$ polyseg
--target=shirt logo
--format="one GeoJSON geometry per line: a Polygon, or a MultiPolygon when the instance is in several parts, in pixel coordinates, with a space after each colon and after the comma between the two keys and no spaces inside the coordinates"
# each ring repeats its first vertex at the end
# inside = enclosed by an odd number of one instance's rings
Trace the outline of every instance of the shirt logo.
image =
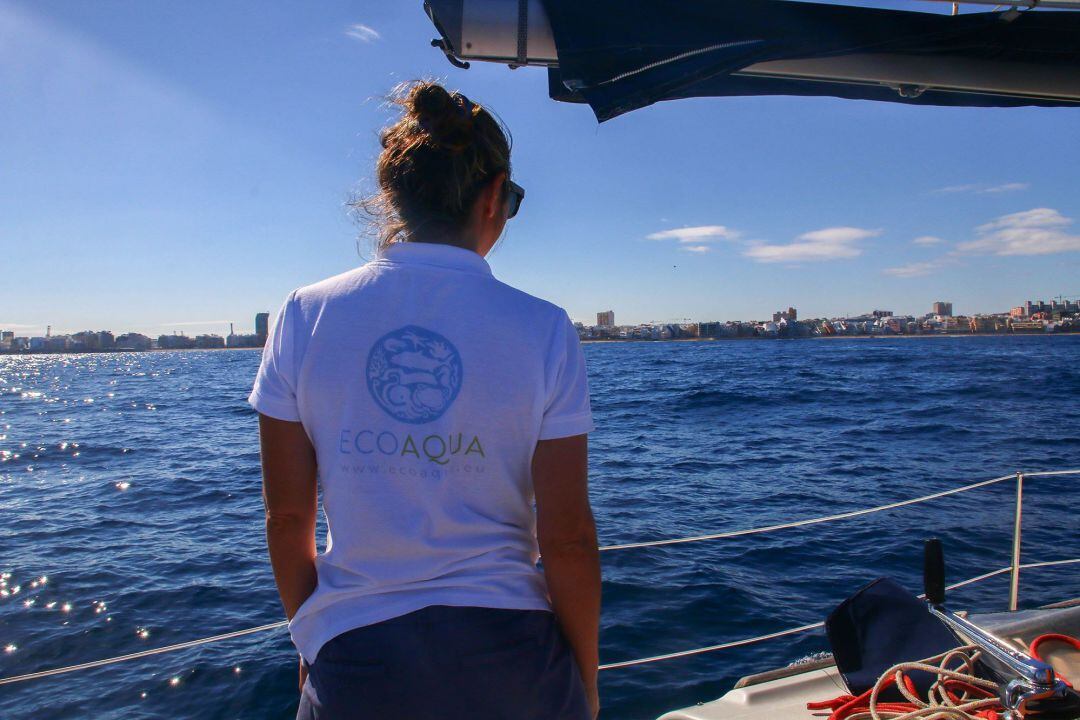
{"type": "Polygon", "coordinates": [[[368,387],[377,404],[391,416],[403,422],[417,424],[431,422],[441,417],[457,397],[462,381],[463,369],[459,353],[452,343],[440,334],[417,326],[410,325],[388,333],[376,342],[369,353],[366,372],[368,387]]]}

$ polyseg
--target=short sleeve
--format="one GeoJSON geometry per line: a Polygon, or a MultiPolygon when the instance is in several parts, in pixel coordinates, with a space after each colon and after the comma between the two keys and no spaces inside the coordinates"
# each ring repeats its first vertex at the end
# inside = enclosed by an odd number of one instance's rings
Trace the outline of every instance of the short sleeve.
{"type": "Polygon", "coordinates": [[[279,313],[264,346],[261,363],[248,402],[259,413],[281,420],[299,422],[300,418],[296,395],[296,380],[297,376],[295,339],[298,310],[294,292],[289,295],[279,313]]]}
{"type": "Polygon", "coordinates": [[[549,350],[547,377],[547,397],[539,435],[540,440],[555,439],[588,433],[594,430],[585,361],[577,333],[564,311],[549,350]]]}

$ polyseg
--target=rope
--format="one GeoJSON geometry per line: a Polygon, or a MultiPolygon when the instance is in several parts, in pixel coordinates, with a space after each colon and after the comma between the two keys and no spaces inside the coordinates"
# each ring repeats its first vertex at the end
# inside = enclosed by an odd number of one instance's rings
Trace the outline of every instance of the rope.
{"type": "MultiPolygon", "coordinates": [[[[4,678],[0,678],[0,685],[10,684],[100,667],[135,659],[181,650],[288,626],[287,621],[279,621],[250,628],[119,656],[63,667],[4,678]]],[[[600,665],[599,670],[608,670],[679,658],[747,645],[822,628],[824,623],[818,622],[746,639],[728,642],[710,646],[632,660],[600,665]]],[[[1011,571],[1011,567],[1006,567],[949,585],[945,590],[954,590],[1011,571]]],[[[1080,563],[1080,558],[1038,562],[1021,565],[1021,569],[1027,569],[1080,563]]]]}
{"type": "Polygon", "coordinates": [[[288,625],[287,621],[279,621],[264,625],[181,643],[119,656],[69,666],[4,678],[0,678],[0,685],[4,685],[109,665],[121,662],[185,649],[215,642],[227,640],[272,629],[284,627],[288,625]]]}
{"type": "MultiPolygon", "coordinates": [[[[824,622],[818,622],[747,639],[734,641],[700,648],[644,658],[601,665],[600,670],[614,669],[689,656],[746,645],[823,628],[824,622]]],[[[973,584],[977,582],[1010,572],[1012,568],[1008,566],[949,585],[945,589],[950,591],[973,584]]],[[[1023,569],[1080,563],[1080,558],[1064,560],[1036,562],[1019,566],[1023,569]]]]}
{"type": "MultiPolygon", "coordinates": [[[[827,720],[998,720],[1003,717],[1011,717],[1001,703],[999,684],[978,676],[975,669],[983,651],[977,646],[969,644],[920,661],[898,663],[884,672],[872,688],[858,696],[847,694],[825,701],[807,703],[807,710],[832,710],[827,720]],[[935,677],[924,700],[909,675],[913,671],[926,672],[935,677]],[[904,702],[881,702],[881,693],[892,686],[904,697],[904,702]]],[[[1038,659],[1038,647],[1045,642],[1061,642],[1080,650],[1080,639],[1060,634],[1046,634],[1033,639],[1029,654],[1038,659]]],[[[1057,674],[1057,678],[1072,688],[1067,678],[1057,674]]]]}
{"type": "MultiPolygon", "coordinates": [[[[609,551],[669,545],[710,540],[725,539],[836,521],[889,510],[920,503],[1002,482],[1017,479],[1015,473],[911,499],[859,510],[762,527],[688,537],[602,546],[600,551],[609,551]]],[[[1032,476],[1025,473],[1025,477],[1032,476]]]]}
{"type": "Polygon", "coordinates": [[[1026,569],[1048,567],[1080,563],[1080,558],[1076,558],[1072,559],[1066,559],[1051,561],[1035,562],[1019,565],[1020,569],[1026,569]]]}
{"type": "MultiPolygon", "coordinates": [[[[758,528],[686,538],[682,538],[600,547],[601,551],[665,545],[748,535],[821,523],[884,511],[971,490],[1016,478],[1014,474],[992,479],[916,498],[871,508],[828,516],[758,528]]],[[[19,675],[0,678],[0,686],[115,664],[121,662],[190,648],[288,626],[288,621],[279,621],[254,627],[176,644],[79,664],[19,675]]],[[[608,670],[689,656],[751,644],[821,628],[824,623],[814,623],[756,637],[690,650],[603,665],[599,669],[608,670]]],[[[949,591],[1009,572],[1012,567],[1005,567],[947,586],[949,591]]],[[[1020,570],[1080,563],[1080,558],[1029,563],[1020,565],[1020,570]]],[[[1080,474],[1080,470],[1024,473],[1025,477],[1080,474]]]]}
{"type": "Polygon", "coordinates": [[[827,720],[983,720],[996,719],[1003,710],[998,698],[998,684],[975,676],[975,665],[981,654],[977,646],[964,646],[924,660],[900,663],[890,668],[879,678],[874,687],[858,696],[843,695],[828,701],[807,703],[807,710],[832,710],[827,720]],[[916,686],[906,673],[921,671],[935,675],[936,679],[929,689],[925,700],[919,697],[916,686]],[[894,686],[907,702],[880,702],[881,691],[894,686]]]}
{"type": "MultiPolygon", "coordinates": [[[[946,588],[949,590],[960,588],[980,581],[1011,572],[1012,568],[1010,565],[957,583],[946,588]]],[[[1080,563],[1080,558],[1068,559],[1028,563],[1019,565],[1019,569],[1030,569],[1073,564],[1080,563]]]]}
{"type": "Polygon", "coordinates": [[[607,664],[599,666],[599,670],[607,670],[633,666],[695,655],[725,649],[743,646],[777,638],[796,634],[823,627],[824,623],[818,622],[751,638],[729,642],[711,646],[638,659],[607,664]]]}
{"type": "Polygon", "coordinates": [[[1062,476],[1067,475],[1076,475],[1080,474],[1080,470],[1062,470],[1060,471],[1023,472],[1024,478],[1039,477],[1062,476]]]}
{"type": "Polygon", "coordinates": [[[596,86],[601,86],[617,82],[655,68],[691,57],[706,53],[729,48],[763,43],[761,39],[728,42],[717,44],[681,53],[668,58],[652,62],[638,68],[618,74],[606,80],[599,82],[596,86]]]}

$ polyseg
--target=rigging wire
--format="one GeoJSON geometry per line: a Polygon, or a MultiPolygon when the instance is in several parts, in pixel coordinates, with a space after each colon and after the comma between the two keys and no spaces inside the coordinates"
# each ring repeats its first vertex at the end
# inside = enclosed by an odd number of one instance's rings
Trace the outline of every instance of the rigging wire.
{"type": "MultiPolygon", "coordinates": [[[[860,510],[763,527],[698,536],[600,547],[600,551],[605,551],[675,544],[742,536],[840,520],[902,507],[976,489],[1017,478],[1015,473],[907,500],[860,510]]],[[[0,686],[101,667],[131,660],[187,649],[280,628],[287,627],[288,621],[278,621],[254,627],[113,657],[57,668],[0,678],[0,686]]],[[[695,655],[752,644],[821,628],[824,624],[819,622],[736,641],[644,658],[601,665],[599,670],[609,670],[695,655]]],[[[1013,571],[1011,565],[948,586],[949,591],[1013,571]]],[[[1080,563],[1080,558],[1023,563],[1019,569],[1031,569],[1080,563]]],[[[1072,475],[1080,475],[1080,470],[1064,470],[1024,473],[1024,478],[1072,475]]]]}
{"type": "MultiPolygon", "coordinates": [[[[898,508],[972,490],[994,484],[1016,479],[1015,473],[907,500],[869,508],[757,528],[730,531],[705,535],[621,544],[601,547],[600,551],[609,551],[659,546],[737,537],[842,520],[898,508]]],[[[1025,477],[1033,476],[1025,473],[1025,477]]],[[[1079,474],[1080,471],[1070,471],[1079,474]]]]}
{"type": "MultiPolygon", "coordinates": [[[[127,661],[191,648],[275,629],[287,627],[287,621],[279,621],[246,629],[142,651],[84,663],[14,676],[0,678],[0,685],[11,684],[105,666],[127,661]]],[[[818,622],[749,638],[693,649],[626,661],[617,662],[601,665],[598,670],[610,670],[684,657],[753,644],[822,628],[824,623],[818,622]]],[[[1008,566],[946,586],[948,590],[955,590],[1008,572],[1012,569],[1008,566]]],[[[1080,558],[1027,563],[1021,566],[1022,570],[1080,563],[1080,558]]]]}

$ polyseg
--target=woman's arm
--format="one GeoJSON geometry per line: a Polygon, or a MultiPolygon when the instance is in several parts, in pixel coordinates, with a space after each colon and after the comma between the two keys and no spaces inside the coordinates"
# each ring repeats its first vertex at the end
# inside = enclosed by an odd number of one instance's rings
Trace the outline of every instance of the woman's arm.
{"type": "Polygon", "coordinates": [[[601,591],[600,566],[595,524],[589,501],[587,481],[587,435],[539,441],[531,463],[537,508],[537,535],[544,571],[553,608],[563,632],[571,646],[580,669],[594,717],[599,707],[597,689],[598,643],[601,591]]]}
{"type": "MultiPolygon", "coordinates": [[[[260,414],[260,435],[267,545],[278,591],[287,617],[291,620],[300,606],[315,590],[317,579],[315,564],[316,550],[315,532],[317,505],[316,456],[308,436],[300,423],[279,420],[260,414]]],[[[301,662],[301,686],[304,679],[304,670],[301,662]]]]}

